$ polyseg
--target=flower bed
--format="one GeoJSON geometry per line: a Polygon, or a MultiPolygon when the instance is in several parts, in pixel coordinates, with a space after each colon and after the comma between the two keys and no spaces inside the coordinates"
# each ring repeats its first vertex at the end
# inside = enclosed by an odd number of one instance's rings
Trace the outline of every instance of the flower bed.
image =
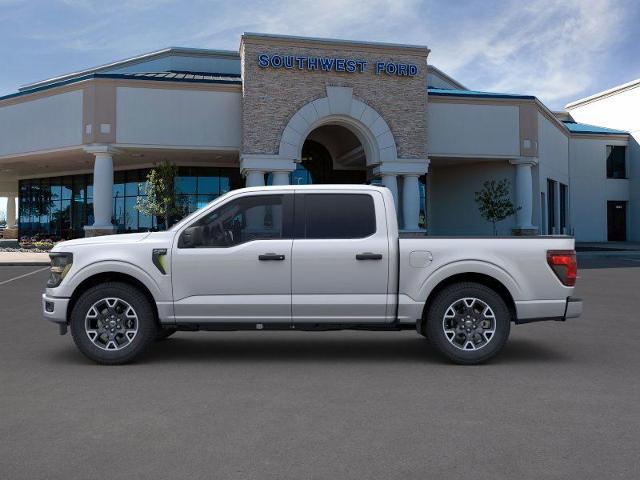
{"type": "Polygon", "coordinates": [[[18,249],[5,249],[0,251],[15,251],[38,252],[46,252],[52,249],[54,245],[65,240],[63,239],[58,240],[54,241],[52,238],[30,237],[21,237],[19,242],[20,248],[18,249]]]}

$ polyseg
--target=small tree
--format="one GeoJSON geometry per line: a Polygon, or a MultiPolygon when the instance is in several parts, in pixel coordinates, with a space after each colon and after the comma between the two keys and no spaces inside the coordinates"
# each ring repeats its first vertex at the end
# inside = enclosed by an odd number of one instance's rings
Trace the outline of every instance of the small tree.
{"type": "Polygon", "coordinates": [[[141,184],[140,189],[146,188],[146,196],[137,196],[136,210],[146,215],[163,217],[166,230],[170,227],[172,217],[183,212],[177,201],[175,186],[175,178],[178,173],[178,167],[167,161],[163,161],[157,166],[150,170],[146,179],[146,186],[141,184]]]}
{"type": "Polygon", "coordinates": [[[499,181],[492,180],[484,182],[481,191],[475,193],[475,200],[478,205],[479,212],[484,219],[492,223],[494,237],[497,236],[497,223],[515,214],[521,207],[515,207],[511,201],[509,183],[507,179],[503,179],[499,181]]]}

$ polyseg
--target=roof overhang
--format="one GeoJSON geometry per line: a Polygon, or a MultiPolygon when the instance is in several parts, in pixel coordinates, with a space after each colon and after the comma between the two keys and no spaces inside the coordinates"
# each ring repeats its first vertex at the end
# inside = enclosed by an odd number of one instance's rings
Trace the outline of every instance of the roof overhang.
{"type": "Polygon", "coordinates": [[[600,100],[607,97],[618,94],[623,92],[640,86],[640,78],[632,81],[592,95],[575,101],[567,104],[564,109],[570,110],[576,108],[585,104],[600,100]]]}
{"type": "Polygon", "coordinates": [[[239,53],[234,51],[202,49],[179,47],[170,47],[139,55],[125,59],[82,70],[36,82],[24,85],[17,90],[21,92],[60,82],[79,77],[102,72],[116,68],[120,68],[142,63],[151,60],[165,57],[173,55],[194,56],[201,56],[219,58],[226,58],[239,59],[239,53]]]}

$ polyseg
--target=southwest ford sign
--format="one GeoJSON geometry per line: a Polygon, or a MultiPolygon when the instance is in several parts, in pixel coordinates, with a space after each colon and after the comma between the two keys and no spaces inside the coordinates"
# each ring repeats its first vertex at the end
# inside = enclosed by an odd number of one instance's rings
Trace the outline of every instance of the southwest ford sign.
{"type": "Polygon", "coordinates": [[[417,75],[417,66],[413,64],[389,62],[378,61],[369,66],[368,62],[363,60],[332,57],[315,57],[273,54],[260,54],[258,57],[258,65],[262,68],[284,69],[314,71],[341,72],[353,74],[360,73],[364,73],[368,68],[372,68],[376,75],[403,76],[411,77],[417,75]]]}

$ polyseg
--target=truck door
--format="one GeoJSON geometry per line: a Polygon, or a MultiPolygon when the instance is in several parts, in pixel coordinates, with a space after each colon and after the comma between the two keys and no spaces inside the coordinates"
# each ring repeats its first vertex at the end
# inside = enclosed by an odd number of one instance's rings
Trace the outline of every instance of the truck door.
{"type": "Polygon", "coordinates": [[[185,228],[178,234],[172,257],[172,284],[176,319],[178,323],[235,323],[239,322],[274,323],[289,323],[291,319],[291,289],[293,193],[284,194],[276,192],[243,194],[231,199],[185,228]]]}
{"type": "Polygon", "coordinates": [[[292,322],[297,323],[374,323],[387,321],[386,310],[389,268],[389,243],[383,198],[379,191],[348,192],[328,188],[326,192],[296,193],[294,227],[295,231],[292,255],[292,322]]]}

